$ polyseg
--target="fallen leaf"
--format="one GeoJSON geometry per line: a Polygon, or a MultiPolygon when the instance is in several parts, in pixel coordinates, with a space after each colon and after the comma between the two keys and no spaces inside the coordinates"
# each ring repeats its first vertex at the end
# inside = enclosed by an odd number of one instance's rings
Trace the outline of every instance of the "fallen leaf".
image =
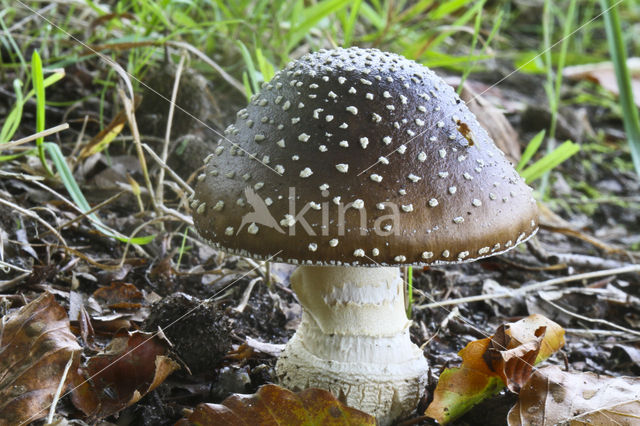
{"type": "Polygon", "coordinates": [[[53,294],[45,293],[16,312],[6,315],[0,323],[0,425],[16,425],[30,422],[46,416],[68,360],[73,356],[73,364],[66,381],[70,379],[78,364],[80,348],[69,328],[69,321],[65,310],[55,300],[53,294]]]}
{"type": "Polygon", "coordinates": [[[537,370],[523,387],[519,396],[519,400],[508,414],[508,425],[554,425],[558,424],[583,425],[637,425],[640,418],[640,377],[613,377],[581,372],[566,372],[555,366],[548,366],[537,370]]]}
{"type": "Polygon", "coordinates": [[[257,425],[286,425],[290,426],[303,425],[346,425],[355,425],[364,426],[377,424],[375,418],[363,412],[345,405],[340,402],[328,391],[312,388],[296,393],[275,385],[270,384],[260,387],[257,393],[252,395],[245,395],[235,394],[227,398],[220,404],[199,404],[191,415],[187,419],[183,419],[178,425],[219,425],[234,426],[257,425]]]}
{"type": "Polygon", "coordinates": [[[456,419],[482,400],[493,395],[507,385],[511,391],[518,391],[530,376],[534,365],[547,358],[564,345],[564,331],[559,325],[540,315],[534,314],[517,322],[500,326],[494,336],[471,342],[459,352],[462,362],[460,367],[446,369],[441,373],[432,402],[428,407],[425,414],[443,424],[456,419]]]}
{"type": "Polygon", "coordinates": [[[83,159],[103,150],[119,135],[127,121],[126,115],[124,111],[120,111],[109,124],[109,125],[99,132],[96,136],[92,138],[90,142],[81,149],[78,155],[79,159],[83,159]]]}
{"type": "MultiPolygon", "coordinates": [[[[464,100],[471,111],[477,118],[482,127],[486,129],[498,148],[500,148],[514,164],[517,164],[521,155],[519,142],[517,133],[501,110],[492,105],[489,101],[475,91],[469,81],[465,81],[459,96],[464,100]]],[[[473,145],[473,136],[465,123],[456,123],[459,131],[469,141],[469,145],[473,145]]],[[[460,78],[448,78],[446,82],[456,88],[460,85],[460,78]]]]}
{"type": "Polygon", "coordinates": [[[168,357],[169,343],[152,333],[134,332],[126,335],[114,338],[105,350],[90,359],[85,367],[81,368],[76,380],[72,396],[74,405],[92,419],[99,419],[116,413],[136,402],[159,385],[174,371],[179,368],[177,363],[168,357]]]}
{"type": "MultiPolygon", "coordinates": [[[[566,67],[561,71],[564,77],[576,80],[588,80],[599,84],[608,91],[619,96],[619,89],[614,67],[612,62],[602,62],[604,63],[588,64],[566,67]]],[[[634,98],[634,103],[640,108],[640,58],[628,58],[627,65],[631,74],[631,82],[634,98]]]]}
{"type": "Polygon", "coordinates": [[[106,302],[109,308],[114,309],[139,309],[144,301],[144,295],[135,285],[118,281],[114,281],[107,287],[102,287],[96,290],[93,294],[93,298],[106,302]]]}

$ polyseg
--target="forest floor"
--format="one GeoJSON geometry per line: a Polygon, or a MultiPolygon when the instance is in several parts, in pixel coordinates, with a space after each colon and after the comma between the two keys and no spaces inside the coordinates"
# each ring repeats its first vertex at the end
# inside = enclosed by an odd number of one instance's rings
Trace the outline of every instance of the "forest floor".
{"type": "MultiPolygon", "coordinates": [[[[153,339],[155,347],[91,388],[81,387],[72,395],[64,393],[56,408],[57,419],[124,425],[172,425],[201,402],[219,403],[233,393],[254,393],[264,384],[277,382],[273,369],[279,352],[294,333],[303,311],[289,287],[290,265],[266,265],[214,250],[199,239],[191,225],[187,194],[172,173],[159,178],[161,167],[145,152],[148,171],[141,164],[122,100],[114,83],[106,95],[97,80],[115,72],[98,56],[65,66],[65,78],[47,88],[46,129],[67,122],[70,128],[47,136],[47,140],[59,145],[79,188],[106,230],[117,230],[121,235],[156,236],[147,244],[126,244],[101,232],[71,198],[59,174],[49,175],[36,154],[34,141],[3,149],[0,167],[0,316],[6,321],[45,293],[51,293],[70,320],[68,346],[80,345],[72,369],[81,369],[85,375],[99,367],[87,365],[108,345],[134,347],[133,331],[163,332],[153,339]],[[132,386],[149,385],[155,376],[162,383],[131,404],[132,386]],[[152,368],[158,354],[167,355],[166,374],[152,368]],[[164,178],[164,198],[151,201],[149,187],[157,194],[159,181],[164,178]]],[[[492,336],[500,325],[539,313],[565,328],[566,345],[544,362],[575,372],[589,372],[615,377],[640,375],[640,274],[637,266],[640,259],[640,180],[634,171],[619,111],[612,107],[616,98],[591,81],[565,78],[561,86],[562,107],[557,110],[557,141],[572,140],[581,150],[548,173],[544,196],[539,192],[542,180],[534,182],[541,209],[541,227],[535,238],[508,253],[467,264],[413,268],[412,340],[422,348],[431,368],[425,398],[405,424],[436,424],[422,415],[431,398],[442,370],[460,363],[457,353],[472,341],[492,336]],[[513,290],[556,278],[549,286],[518,293],[513,290]],[[454,302],[459,298],[485,295],[475,302],[454,302]],[[450,300],[455,303],[435,307],[428,304],[450,300]],[[607,102],[588,102],[601,95],[607,102]]],[[[142,141],[158,154],[163,150],[167,121],[172,125],[168,165],[187,185],[193,185],[197,170],[217,139],[208,128],[224,130],[247,99],[225,79],[211,80],[208,73],[189,62],[178,66],[175,55],[144,73],[148,86],[170,98],[176,75],[182,73],[177,102],[202,122],[177,112],[169,121],[166,104],[142,88],[135,114],[142,141]]],[[[536,133],[550,127],[553,114],[547,104],[546,75],[512,71],[514,65],[496,58],[468,76],[464,87],[483,96],[488,108],[499,107],[506,127],[490,129],[500,146],[516,158],[536,133]]],[[[452,425],[502,425],[519,396],[506,390],[478,404],[452,425]]],[[[20,73],[4,66],[0,83],[0,121],[9,115],[17,99],[11,82],[20,73]]],[[[25,103],[21,123],[13,141],[36,133],[37,104],[33,98],[25,103]]],[[[64,366],[67,360],[51,353],[25,355],[23,361],[36,370],[47,364],[64,366]]],[[[13,57],[7,43],[0,46],[2,61],[9,64],[13,57]]],[[[459,73],[442,67],[437,72],[454,83],[459,73]]],[[[29,59],[35,45],[23,42],[23,56],[29,59]]],[[[4,373],[6,378],[22,368],[18,361],[4,373]]],[[[53,376],[46,386],[56,388],[61,377],[53,376]]],[[[12,395],[3,386],[0,373],[0,395],[12,395]]],[[[119,46],[118,55],[126,57],[127,46],[119,46]]],[[[33,409],[34,420],[47,414],[33,409]]],[[[229,70],[241,81],[238,69],[229,70]]]]}

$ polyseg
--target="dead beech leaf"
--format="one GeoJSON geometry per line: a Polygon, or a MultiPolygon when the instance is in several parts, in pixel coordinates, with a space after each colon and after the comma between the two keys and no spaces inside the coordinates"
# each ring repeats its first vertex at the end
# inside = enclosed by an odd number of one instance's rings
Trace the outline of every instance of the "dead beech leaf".
{"type": "Polygon", "coordinates": [[[68,382],[77,367],[79,359],[80,348],[69,328],[70,324],[65,310],[55,300],[52,294],[46,293],[19,310],[4,317],[0,323],[0,425],[17,425],[45,417],[61,379],[65,366],[72,355],[75,359],[67,378],[68,382]]]}
{"type": "Polygon", "coordinates": [[[588,373],[562,371],[558,366],[549,366],[537,370],[523,387],[520,393],[518,403],[508,412],[508,425],[545,425],[568,424],[573,426],[582,425],[638,425],[640,421],[640,377],[613,377],[588,373]]]}
{"type": "MultiPolygon", "coordinates": [[[[602,62],[604,63],[588,64],[565,67],[562,72],[565,77],[576,80],[587,80],[595,82],[599,84],[606,90],[616,95],[619,95],[619,89],[614,67],[612,62],[602,62]]],[[[631,73],[631,81],[634,98],[634,102],[640,109],[640,58],[627,58],[627,65],[631,73]]]]}
{"type": "MultiPolygon", "coordinates": [[[[521,155],[518,135],[510,123],[501,110],[492,105],[488,100],[478,94],[472,87],[469,81],[465,81],[460,96],[477,118],[482,127],[486,129],[498,148],[500,148],[514,164],[517,164],[521,155]]],[[[465,123],[457,124],[458,128],[462,135],[473,145],[473,136],[465,123]]],[[[453,77],[446,79],[447,83],[456,88],[460,85],[460,78],[453,77]]]]}
{"type": "Polygon", "coordinates": [[[99,152],[106,148],[120,133],[127,121],[126,115],[124,110],[118,113],[109,124],[109,125],[102,130],[86,145],[80,150],[78,157],[82,159],[99,152]]]}
{"type": "Polygon", "coordinates": [[[89,360],[86,367],[81,368],[76,380],[72,398],[74,405],[92,419],[99,419],[118,412],[128,406],[133,404],[164,381],[172,372],[179,368],[178,364],[167,356],[169,343],[152,333],[134,332],[126,335],[114,338],[106,349],[89,360]]]}
{"type": "Polygon", "coordinates": [[[93,294],[94,299],[105,301],[110,309],[139,309],[144,301],[144,295],[135,285],[119,281],[114,281],[107,287],[102,287],[97,289],[93,294]]]}
{"type": "Polygon", "coordinates": [[[377,425],[375,418],[363,412],[345,405],[336,399],[329,391],[313,388],[296,393],[278,386],[269,384],[260,387],[257,393],[252,395],[232,395],[219,404],[199,404],[191,415],[187,419],[183,419],[178,425],[219,425],[234,426],[257,425],[287,425],[291,426],[302,425],[333,425],[337,426],[360,425],[377,425]]]}
{"type": "Polygon", "coordinates": [[[424,414],[443,424],[456,419],[482,400],[488,398],[506,386],[513,391],[518,391],[530,376],[534,365],[547,358],[564,345],[564,330],[557,324],[541,315],[535,314],[514,323],[506,324],[499,327],[494,336],[471,342],[459,352],[463,364],[458,367],[445,369],[441,374],[435,391],[433,400],[424,414]]]}

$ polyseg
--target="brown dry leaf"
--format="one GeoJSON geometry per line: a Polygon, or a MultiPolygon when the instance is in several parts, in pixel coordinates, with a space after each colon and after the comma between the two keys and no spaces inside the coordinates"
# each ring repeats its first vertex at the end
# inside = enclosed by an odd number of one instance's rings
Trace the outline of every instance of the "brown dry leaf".
{"type": "Polygon", "coordinates": [[[114,338],[107,348],[101,353],[93,357],[88,361],[87,366],[80,369],[72,396],[73,404],[92,419],[99,419],[118,412],[128,406],[133,404],[164,381],[172,372],[179,368],[178,364],[167,356],[170,344],[153,333],[134,332],[126,335],[114,338]]]}
{"type": "Polygon", "coordinates": [[[557,324],[541,315],[534,314],[517,322],[500,326],[494,336],[471,342],[459,352],[463,362],[460,367],[445,369],[440,376],[434,395],[434,399],[427,409],[425,414],[443,424],[456,419],[480,401],[491,396],[507,385],[511,391],[518,391],[530,376],[534,365],[549,357],[564,345],[564,330],[557,324]]]}
{"type": "MultiPolygon", "coordinates": [[[[514,164],[517,164],[521,155],[518,135],[500,109],[496,108],[488,101],[474,91],[469,82],[464,82],[460,96],[467,104],[469,108],[476,116],[483,128],[485,128],[495,143],[507,156],[514,164]]],[[[457,123],[458,128],[471,145],[473,144],[469,134],[464,131],[466,124],[462,123],[457,123]]],[[[456,88],[460,85],[460,78],[448,78],[446,82],[456,88]]]]}
{"type": "Polygon", "coordinates": [[[81,160],[89,156],[99,152],[106,148],[120,133],[123,129],[127,121],[126,115],[124,111],[120,111],[109,124],[109,125],[102,130],[86,145],[82,148],[77,157],[81,160]]]}
{"type": "Polygon", "coordinates": [[[177,424],[183,426],[191,424],[202,425],[248,426],[253,425],[286,425],[290,426],[303,425],[309,426],[313,425],[324,426],[354,425],[363,426],[377,424],[375,418],[361,411],[346,406],[339,401],[328,391],[312,388],[296,393],[275,385],[263,385],[255,395],[242,395],[236,394],[229,397],[220,404],[199,404],[191,415],[186,419],[182,420],[177,424]]]}
{"type": "MultiPolygon", "coordinates": [[[[619,89],[614,68],[612,62],[603,62],[603,63],[579,65],[564,68],[562,73],[565,77],[576,80],[587,80],[595,82],[599,84],[608,91],[619,96],[619,89]]],[[[640,109],[640,58],[628,58],[627,65],[630,71],[632,77],[631,81],[634,98],[634,102],[640,109]]]]}
{"type": "Polygon", "coordinates": [[[144,301],[144,295],[135,285],[128,283],[118,281],[114,281],[107,287],[102,287],[98,289],[93,293],[93,298],[106,302],[111,309],[139,309],[144,301]]]}
{"type": "Polygon", "coordinates": [[[568,424],[573,426],[582,425],[638,425],[640,421],[640,377],[614,377],[578,372],[565,372],[555,365],[536,370],[521,390],[518,403],[509,411],[508,425],[544,425],[568,424]]]}
{"type": "Polygon", "coordinates": [[[52,294],[46,293],[19,310],[2,318],[0,325],[0,425],[16,425],[45,417],[61,380],[65,366],[73,355],[74,361],[67,380],[68,382],[75,370],[79,359],[80,348],[69,328],[70,324],[65,310],[55,300],[52,294]]]}

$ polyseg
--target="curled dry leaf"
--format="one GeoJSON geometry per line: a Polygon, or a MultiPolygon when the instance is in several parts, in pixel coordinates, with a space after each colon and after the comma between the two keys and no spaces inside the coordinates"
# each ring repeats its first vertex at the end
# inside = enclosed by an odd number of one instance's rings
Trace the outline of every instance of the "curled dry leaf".
{"type": "Polygon", "coordinates": [[[102,287],[98,289],[93,293],[93,297],[98,300],[106,302],[110,309],[139,309],[144,301],[144,296],[140,290],[135,285],[119,281],[114,281],[107,287],[102,287]]]}
{"type": "Polygon", "coordinates": [[[517,392],[530,376],[534,365],[547,358],[564,345],[564,330],[557,324],[541,315],[535,314],[514,323],[502,325],[492,337],[471,342],[459,352],[462,362],[460,367],[445,369],[441,374],[434,395],[434,399],[427,409],[425,414],[443,424],[456,419],[482,400],[491,396],[507,385],[511,391],[517,392]]]}
{"type": "Polygon", "coordinates": [[[65,366],[73,355],[73,364],[67,379],[68,380],[77,367],[80,348],[69,328],[69,321],[65,310],[55,300],[52,294],[46,293],[15,312],[4,317],[0,323],[0,425],[15,425],[29,422],[46,416],[62,377],[65,366]]]}
{"type": "Polygon", "coordinates": [[[508,425],[554,425],[558,424],[583,425],[637,425],[640,418],[640,377],[614,377],[578,372],[566,372],[555,366],[550,366],[537,370],[523,387],[520,393],[518,403],[508,412],[508,425]]]}
{"type": "Polygon", "coordinates": [[[229,397],[220,404],[200,404],[188,418],[180,421],[177,425],[184,426],[192,424],[199,425],[221,425],[234,426],[257,425],[330,425],[341,426],[353,425],[364,426],[377,424],[375,418],[363,412],[345,405],[340,402],[328,391],[313,388],[296,393],[275,385],[266,385],[261,387],[255,395],[242,395],[236,394],[229,397]]]}
{"type": "Polygon", "coordinates": [[[151,333],[136,332],[114,338],[107,348],[101,353],[91,358],[88,362],[86,367],[81,368],[77,376],[72,396],[73,404],[92,419],[99,419],[118,412],[128,406],[133,404],[164,381],[172,372],[179,368],[177,363],[168,357],[169,344],[158,336],[151,333]]]}

